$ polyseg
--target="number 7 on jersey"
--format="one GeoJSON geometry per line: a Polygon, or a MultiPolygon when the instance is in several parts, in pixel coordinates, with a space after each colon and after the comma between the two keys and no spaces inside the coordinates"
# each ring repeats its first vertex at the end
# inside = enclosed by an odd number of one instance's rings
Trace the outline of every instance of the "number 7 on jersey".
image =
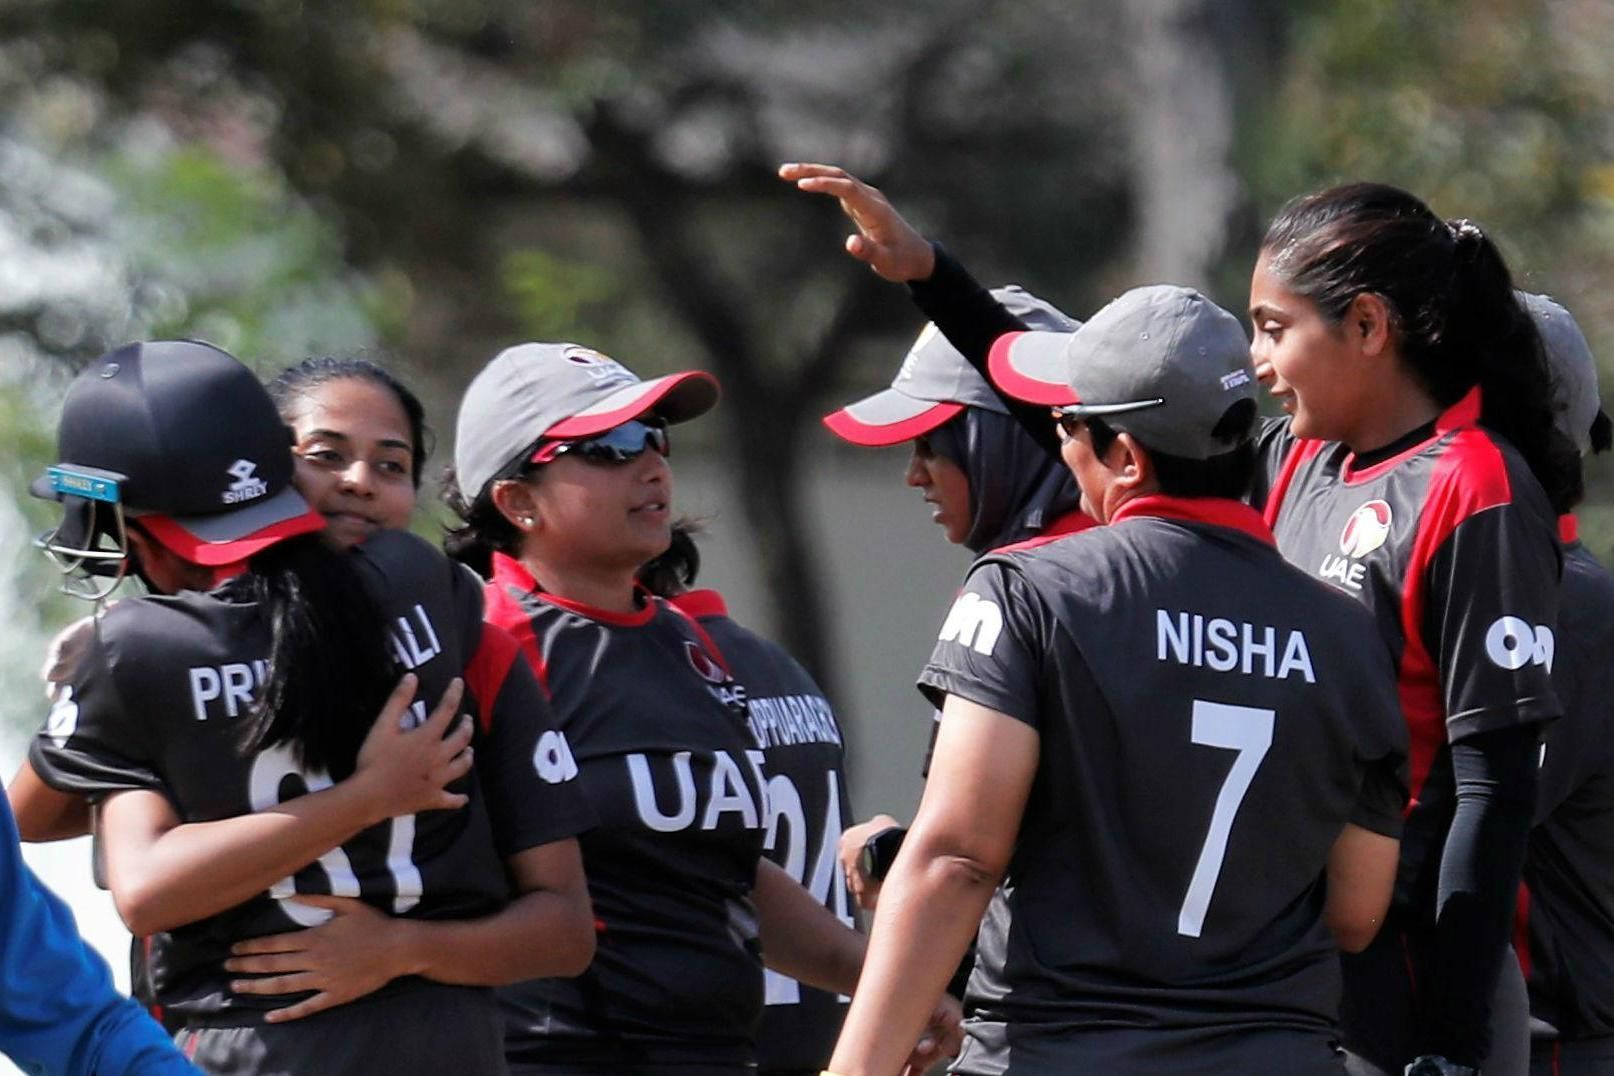
{"type": "Polygon", "coordinates": [[[1197,700],[1193,701],[1191,743],[1238,752],[1218,794],[1207,833],[1179,913],[1178,934],[1198,938],[1224,862],[1228,840],[1236,814],[1272,742],[1276,711],[1197,700]]]}

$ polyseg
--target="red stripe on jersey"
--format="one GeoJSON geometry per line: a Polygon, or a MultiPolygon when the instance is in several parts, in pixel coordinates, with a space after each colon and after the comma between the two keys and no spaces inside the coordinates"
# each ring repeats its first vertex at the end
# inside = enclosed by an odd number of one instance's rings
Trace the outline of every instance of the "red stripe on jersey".
{"type": "Polygon", "coordinates": [[[566,599],[545,591],[523,563],[505,554],[495,552],[492,558],[494,584],[501,584],[559,607],[614,626],[638,626],[648,622],[655,614],[654,604],[647,602],[643,609],[630,613],[623,613],[597,608],[584,603],[566,599]]]}
{"type": "Polygon", "coordinates": [[[1270,527],[1256,511],[1242,502],[1224,498],[1210,497],[1182,498],[1156,494],[1129,499],[1115,511],[1109,521],[1113,524],[1136,516],[1150,516],[1209,524],[1236,530],[1271,546],[1276,546],[1270,527]]]}
{"type": "Polygon", "coordinates": [[[1359,471],[1352,471],[1356,457],[1354,453],[1347,456],[1341,467],[1341,479],[1350,486],[1371,480],[1392,470],[1402,462],[1423,451],[1434,441],[1451,432],[1476,425],[1481,415],[1480,390],[1476,386],[1456,403],[1437,416],[1431,436],[1395,455],[1359,471]]]}
{"type": "Polygon", "coordinates": [[[1412,810],[1441,746],[1446,742],[1444,703],[1438,668],[1424,641],[1422,627],[1427,595],[1427,573],[1436,553],[1461,523],[1479,513],[1511,502],[1511,485],[1502,451],[1484,430],[1470,426],[1455,433],[1434,465],[1423,502],[1419,507],[1417,529],[1405,572],[1400,613],[1405,643],[1398,672],[1398,689],[1409,730],[1412,810]]]}
{"type": "Polygon", "coordinates": [[[1005,553],[1029,550],[1048,544],[1068,535],[1081,532],[1099,524],[1079,509],[1060,516],[1034,537],[999,547],[990,551],[994,553],[1005,553]]]}
{"type": "Polygon", "coordinates": [[[1514,917],[1513,946],[1524,977],[1528,980],[1532,969],[1532,960],[1528,932],[1528,920],[1530,908],[1530,893],[1527,885],[1522,880],[1519,885],[1514,917]]]}
{"type": "Polygon", "coordinates": [[[666,600],[668,600],[671,605],[694,618],[701,619],[728,615],[726,603],[721,594],[713,589],[689,590],[666,600]]]}
{"type": "Polygon", "coordinates": [[[734,675],[723,654],[709,634],[692,613],[672,602],[667,602],[667,607],[684,620],[696,635],[701,644],[722,670],[732,679],[734,675]]]}
{"type": "Polygon", "coordinates": [[[531,621],[511,591],[525,593],[536,588],[536,582],[519,562],[503,554],[495,553],[493,557],[494,579],[484,586],[484,620],[506,630],[515,639],[547,695],[552,695],[549,684],[546,663],[539,649],[531,621]]]}
{"type": "Polygon", "coordinates": [[[1566,514],[1559,517],[1558,522],[1559,540],[1566,545],[1578,541],[1578,518],[1572,514],[1566,514]]]}
{"type": "MultiPolygon", "coordinates": [[[[143,955],[143,964],[146,975],[149,981],[152,959],[153,939],[151,935],[141,936],[139,940],[143,955]]],[[[147,1009],[152,1018],[160,1025],[163,1021],[163,1007],[154,1001],[147,1009]]]]}
{"type": "Polygon", "coordinates": [[[479,721],[484,734],[491,731],[495,702],[519,650],[519,644],[510,632],[497,624],[488,623],[483,626],[478,647],[463,671],[465,684],[480,708],[479,721]]]}
{"type": "Polygon", "coordinates": [[[1317,456],[1328,443],[1320,440],[1297,440],[1290,448],[1284,459],[1264,505],[1263,518],[1269,529],[1275,526],[1281,505],[1295,475],[1301,466],[1317,456]]]}

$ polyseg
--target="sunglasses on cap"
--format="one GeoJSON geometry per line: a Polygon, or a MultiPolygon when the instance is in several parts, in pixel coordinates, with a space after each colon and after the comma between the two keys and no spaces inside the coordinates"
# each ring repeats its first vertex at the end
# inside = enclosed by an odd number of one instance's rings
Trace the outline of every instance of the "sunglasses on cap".
{"type": "Polygon", "coordinates": [[[563,455],[573,455],[591,463],[613,465],[629,462],[651,450],[664,457],[670,455],[670,440],[665,424],[655,421],[631,420],[594,437],[585,439],[549,441],[540,444],[530,457],[530,463],[539,464],[551,462],[563,455]]]}

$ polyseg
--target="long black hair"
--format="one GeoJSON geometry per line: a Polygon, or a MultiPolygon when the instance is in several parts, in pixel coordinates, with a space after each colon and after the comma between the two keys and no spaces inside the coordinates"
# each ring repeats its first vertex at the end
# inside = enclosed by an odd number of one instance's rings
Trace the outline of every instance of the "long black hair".
{"type": "Polygon", "coordinates": [[[318,533],[286,539],[252,557],[247,571],[226,582],[216,593],[226,601],[256,603],[272,634],[267,673],[241,726],[241,749],[247,755],[282,744],[290,744],[303,770],[324,772],[337,781],[353,773],[359,748],[402,670],[390,646],[382,610],[361,579],[356,557],[328,547],[318,533]]]}
{"type": "Polygon", "coordinates": [[[1517,300],[1509,271],[1498,249],[1479,227],[1466,219],[1445,221],[1411,193],[1382,183],[1354,183],[1303,196],[1288,203],[1271,223],[1260,248],[1270,270],[1287,288],[1315,303],[1324,317],[1338,324],[1357,295],[1370,291],[1388,305],[1399,352],[1416,378],[1442,407],[1452,405],[1477,385],[1481,390],[1481,422],[1517,448],[1557,511],[1566,511],[1580,492],[1575,448],[1554,427],[1551,383],[1542,344],[1533,321],[1517,300]]]}
{"type": "Polygon", "coordinates": [[[392,393],[404,412],[409,426],[412,460],[411,477],[416,490],[421,486],[427,457],[430,451],[430,432],[425,421],[424,407],[418,397],[391,372],[369,359],[352,356],[321,356],[307,358],[283,371],[265,385],[282,417],[290,421],[296,410],[298,397],[308,394],[324,384],[345,380],[356,380],[368,383],[392,393]]]}

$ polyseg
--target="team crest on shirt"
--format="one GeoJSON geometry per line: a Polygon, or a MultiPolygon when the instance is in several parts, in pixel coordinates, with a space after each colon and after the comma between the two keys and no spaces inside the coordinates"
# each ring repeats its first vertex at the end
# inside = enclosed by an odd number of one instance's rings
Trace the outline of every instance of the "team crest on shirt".
{"type": "Polygon", "coordinates": [[[1358,507],[1349,518],[1341,534],[1339,545],[1341,553],[1353,559],[1358,559],[1382,547],[1389,536],[1392,520],[1391,507],[1383,500],[1372,500],[1358,507]]]}
{"type": "Polygon", "coordinates": [[[701,647],[692,640],[684,640],[685,651],[691,665],[700,676],[709,683],[720,685],[727,683],[730,678],[727,672],[701,647]]]}

